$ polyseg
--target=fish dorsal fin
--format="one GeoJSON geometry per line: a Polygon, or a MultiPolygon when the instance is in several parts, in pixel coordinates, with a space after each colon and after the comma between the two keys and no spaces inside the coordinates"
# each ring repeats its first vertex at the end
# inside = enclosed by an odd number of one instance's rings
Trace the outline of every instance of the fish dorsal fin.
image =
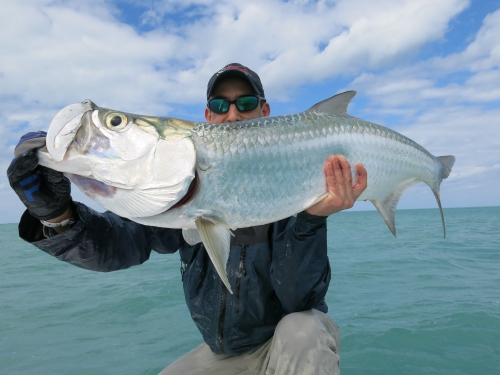
{"type": "Polygon", "coordinates": [[[228,290],[232,295],[232,291],[227,277],[226,268],[227,261],[229,256],[231,232],[228,226],[218,219],[206,218],[199,217],[195,221],[197,229],[210,258],[215,268],[228,290]]]}
{"type": "Polygon", "coordinates": [[[308,111],[322,112],[338,116],[349,116],[347,112],[347,108],[352,98],[356,95],[356,91],[348,91],[336,95],[331,97],[316,104],[311,107],[308,111]]]}
{"type": "Polygon", "coordinates": [[[191,228],[187,229],[182,229],[182,234],[184,239],[188,244],[192,246],[202,241],[201,237],[197,229],[195,228],[191,228]]]}

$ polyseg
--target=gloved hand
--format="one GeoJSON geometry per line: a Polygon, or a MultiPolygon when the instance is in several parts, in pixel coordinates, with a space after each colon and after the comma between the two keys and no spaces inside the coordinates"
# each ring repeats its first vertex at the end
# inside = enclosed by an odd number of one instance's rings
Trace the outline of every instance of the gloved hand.
{"type": "Polygon", "coordinates": [[[11,186],[33,217],[43,220],[49,220],[60,216],[69,208],[71,201],[70,193],[71,187],[69,180],[60,172],[38,165],[37,149],[45,145],[46,132],[41,131],[28,133],[21,138],[14,152],[15,157],[11,163],[7,171],[7,175],[11,186]]]}

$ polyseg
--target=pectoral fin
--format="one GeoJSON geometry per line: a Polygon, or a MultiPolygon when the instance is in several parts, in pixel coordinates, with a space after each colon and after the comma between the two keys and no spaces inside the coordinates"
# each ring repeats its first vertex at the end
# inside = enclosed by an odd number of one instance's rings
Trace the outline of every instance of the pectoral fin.
{"type": "Polygon", "coordinates": [[[201,237],[197,229],[191,228],[193,229],[182,229],[182,232],[184,240],[190,245],[194,245],[202,241],[201,237]]]}
{"type": "Polygon", "coordinates": [[[226,272],[226,266],[229,255],[231,232],[227,225],[220,223],[216,220],[212,221],[204,218],[197,218],[195,222],[197,229],[212,262],[223,282],[232,295],[232,292],[226,272]]]}

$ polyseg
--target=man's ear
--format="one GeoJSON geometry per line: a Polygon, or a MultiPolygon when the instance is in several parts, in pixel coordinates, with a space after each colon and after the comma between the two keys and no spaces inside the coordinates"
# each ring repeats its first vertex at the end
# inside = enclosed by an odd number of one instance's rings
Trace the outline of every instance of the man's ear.
{"type": "Polygon", "coordinates": [[[212,115],[211,111],[207,108],[205,108],[205,117],[206,121],[210,123],[212,119],[212,115]]]}
{"type": "Polygon", "coordinates": [[[263,117],[268,117],[270,115],[271,111],[269,103],[267,101],[263,104],[262,109],[262,113],[263,117]]]}

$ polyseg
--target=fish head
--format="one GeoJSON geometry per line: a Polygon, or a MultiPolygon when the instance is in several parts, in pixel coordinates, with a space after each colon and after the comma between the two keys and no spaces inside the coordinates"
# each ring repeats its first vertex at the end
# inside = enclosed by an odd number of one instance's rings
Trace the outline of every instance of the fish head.
{"type": "Polygon", "coordinates": [[[107,209],[121,216],[129,218],[151,216],[161,213],[174,205],[184,197],[195,175],[196,152],[190,137],[193,123],[186,121],[169,118],[143,116],[99,107],[89,100],[64,107],[54,118],[48,130],[45,148],[39,151],[40,164],[65,173],[85,194],[107,209]]]}

